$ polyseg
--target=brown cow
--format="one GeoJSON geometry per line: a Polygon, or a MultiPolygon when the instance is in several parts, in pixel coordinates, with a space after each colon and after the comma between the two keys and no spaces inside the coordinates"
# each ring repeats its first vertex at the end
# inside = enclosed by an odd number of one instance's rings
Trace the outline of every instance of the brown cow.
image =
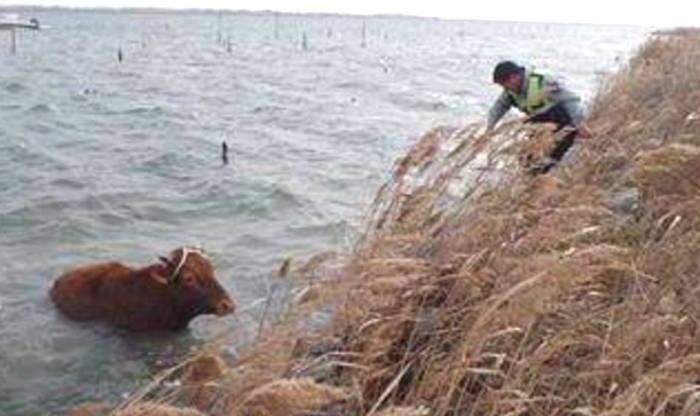
{"type": "Polygon", "coordinates": [[[118,326],[137,331],[184,329],[194,317],[203,314],[229,315],[235,310],[235,304],[215,278],[213,266],[200,250],[189,247],[183,247],[171,251],[169,258],[160,257],[162,264],[155,264],[139,269],[133,269],[119,262],[110,262],[81,266],[65,273],[57,279],[50,291],[50,297],[59,309],[72,320],[105,320],[118,326]]]}

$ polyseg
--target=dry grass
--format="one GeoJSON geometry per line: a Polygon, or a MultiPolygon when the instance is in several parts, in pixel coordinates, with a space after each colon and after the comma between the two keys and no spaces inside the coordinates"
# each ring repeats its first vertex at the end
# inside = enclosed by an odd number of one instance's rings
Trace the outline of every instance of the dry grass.
{"type": "Polygon", "coordinates": [[[206,416],[195,409],[178,408],[162,404],[143,402],[128,409],[115,413],[115,416],[206,416]]]}
{"type": "Polygon", "coordinates": [[[552,131],[546,126],[506,125],[490,136],[481,135],[476,126],[458,130],[439,128],[427,133],[408,155],[397,163],[394,178],[379,191],[365,234],[333,279],[315,276],[312,295],[264,332],[264,337],[230,368],[217,372],[215,400],[204,406],[184,400],[187,385],[170,396],[209,415],[469,415],[692,416],[700,410],[700,138],[700,33],[688,30],[655,35],[596,98],[589,122],[598,135],[580,146],[578,158],[544,176],[528,176],[526,166],[552,143],[552,131]],[[303,322],[320,304],[335,306],[330,325],[311,332],[303,322]]]}
{"type": "Polygon", "coordinates": [[[308,412],[313,412],[323,407],[348,400],[348,394],[341,389],[320,384],[308,378],[282,379],[268,383],[257,388],[243,400],[239,407],[234,410],[234,414],[257,416],[287,416],[291,414],[302,414],[308,412]]]}

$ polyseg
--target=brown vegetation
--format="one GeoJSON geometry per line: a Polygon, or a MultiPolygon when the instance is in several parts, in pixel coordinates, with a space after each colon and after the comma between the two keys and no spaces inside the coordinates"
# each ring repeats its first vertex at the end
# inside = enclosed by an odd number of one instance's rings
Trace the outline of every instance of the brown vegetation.
{"type": "Polygon", "coordinates": [[[529,139],[552,140],[550,129],[509,123],[490,136],[479,135],[476,126],[460,130],[442,128],[431,131],[397,164],[395,177],[379,192],[367,231],[336,279],[315,281],[316,297],[298,306],[276,324],[219,378],[221,400],[216,407],[200,410],[210,415],[371,415],[608,416],[695,416],[700,409],[700,93],[699,32],[685,32],[654,36],[596,98],[589,121],[597,137],[580,144],[575,158],[544,176],[531,177],[524,166],[542,149],[529,139]],[[304,319],[318,304],[336,305],[331,325],[316,332],[305,331],[304,319]],[[298,407],[292,397],[305,401],[298,407]]]}

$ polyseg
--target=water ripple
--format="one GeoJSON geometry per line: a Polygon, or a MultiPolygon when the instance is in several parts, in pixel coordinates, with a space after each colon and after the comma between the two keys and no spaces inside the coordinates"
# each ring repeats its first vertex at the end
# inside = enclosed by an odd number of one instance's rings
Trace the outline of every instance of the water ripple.
{"type": "Polygon", "coordinates": [[[4,85],[3,84],[3,89],[8,92],[17,94],[24,93],[28,91],[29,91],[29,87],[19,82],[10,82],[4,85]]]}

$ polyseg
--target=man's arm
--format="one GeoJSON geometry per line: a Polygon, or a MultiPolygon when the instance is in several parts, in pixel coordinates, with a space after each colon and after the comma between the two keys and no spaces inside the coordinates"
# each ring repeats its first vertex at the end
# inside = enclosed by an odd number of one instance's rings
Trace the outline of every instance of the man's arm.
{"type": "Polygon", "coordinates": [[[493,129],[498,121],[508,112],[512,105],[512,101],[509,95],[504,91],[503,91],[491,107],[488,113],[487,124],[487,130],[493,129]]]}
{"type": "Polygon", "coordinates": [[[578,132],[578,136],[585,139],[590,138],[594,135],[592,132],[584,122],[583,111],[580,105],[580,100],[566,100],[561,103],[564,109],[570,117],[572,125],[576,128],[578,132]]]}
{"type": "Polygon", "coordinates": [[[569,116],[571,123],[578,131],[579,138],[590,138],[594,135],[584,122],[584,116],[579,96],[566,88],[560,83],[554,80],[546,79],[546,92],[550,101],[556,105],[560,105],[569,116]]]}

